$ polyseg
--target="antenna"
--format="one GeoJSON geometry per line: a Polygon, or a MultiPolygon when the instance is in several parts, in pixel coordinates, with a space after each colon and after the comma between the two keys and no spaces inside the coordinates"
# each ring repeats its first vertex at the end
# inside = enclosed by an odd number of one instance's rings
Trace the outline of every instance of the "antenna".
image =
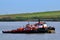
{"type": "Polygon", "coordinates": [[[29,25],[29,21],[28,19],[28,23],[29,25]]]}
{"type": "Polygon", "coordinates": [[[31,24],[29,22],[29,18],[28,20],[28,24],[31,24]]]}
{"type": "Polygon", "coordinates": [[[38,19],[38,22],[40,22],[40,19],[38,19]]]}

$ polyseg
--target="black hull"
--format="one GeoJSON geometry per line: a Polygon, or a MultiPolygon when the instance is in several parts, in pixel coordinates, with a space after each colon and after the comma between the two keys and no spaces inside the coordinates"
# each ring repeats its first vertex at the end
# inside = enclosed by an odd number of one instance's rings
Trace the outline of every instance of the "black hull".
{"type": "Polygon", "coordinates": [[[1,31],[4,33],[55,33],[55,28],[53,27],[48,27],[47,29],[43,28],[38,28],[37,30],[33,30],[27,31],[28,30],[20,31],[16,31],[18,30],[14,31],[1,31]]]}

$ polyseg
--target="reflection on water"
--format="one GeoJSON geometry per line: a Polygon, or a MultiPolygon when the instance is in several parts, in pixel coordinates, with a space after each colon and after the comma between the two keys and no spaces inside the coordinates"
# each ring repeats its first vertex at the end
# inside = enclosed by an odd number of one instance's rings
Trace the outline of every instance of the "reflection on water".
{"type": "MultiPolygon", "coordinates": [[[[60,22],[48,22],[46,23],[50,26],[54,26],[56,29],[56,33],[48,34],[49,33],[41,34],[4,34],[3,35],[2,30],[10,30],[14,29],[25,26],[28,22],[0,22],[0,40],[59,40],[60,38],[60,31],[59,33],[60,29],[60,22]]],[[[30,22],[30,24],[33,24],[37,22],[35,22],[30,22]]]]}

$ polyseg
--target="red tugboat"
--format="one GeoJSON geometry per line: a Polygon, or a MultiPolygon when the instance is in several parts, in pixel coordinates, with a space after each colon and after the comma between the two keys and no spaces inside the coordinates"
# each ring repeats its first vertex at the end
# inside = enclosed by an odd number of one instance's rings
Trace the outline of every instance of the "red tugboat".
{"type": "Polygon", "coordinates": [[[39,21],[38,23],[32,25],[28,24],[27,24],[25,28],[19,28],[15,30],[7,31],[1,31],[4,33],[54,33],[55,32],[55,28],[53,27],[48,27],[46,23],[44,22],[39,21]]]}

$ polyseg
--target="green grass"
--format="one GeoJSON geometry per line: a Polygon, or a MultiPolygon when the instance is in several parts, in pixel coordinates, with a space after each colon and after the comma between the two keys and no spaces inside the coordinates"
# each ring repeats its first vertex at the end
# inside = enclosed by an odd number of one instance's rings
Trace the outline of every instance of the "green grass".
{"type": "Polygon", "coordinates": [[[49,19],[47,18],[60,18],[60,11],[49,11],[47,12],[39,12],[27,13],[20,14],[16,14],[4,15],[0,15],[0,19],[3,18],[7,18],[8,17],[12,19],[16,19],[19,18],[24,17],[24,19],[27,18],[31,18],[32,19],[34,17],[45,18],[49,19]]]}

